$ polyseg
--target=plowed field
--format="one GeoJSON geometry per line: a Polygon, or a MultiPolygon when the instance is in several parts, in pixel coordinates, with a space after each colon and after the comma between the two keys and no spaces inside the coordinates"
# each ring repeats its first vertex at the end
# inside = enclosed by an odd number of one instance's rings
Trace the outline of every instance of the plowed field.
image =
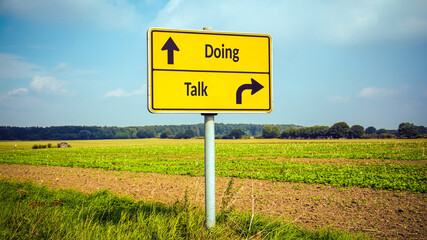
{"type": "MultiPolygon", "coordinates": [[[[336,187],[317,184],[274,182],[263,180],[235,179],[234,188],[236,192],[232,203],[237,210],[251,212],[278,217],[308,228],[328,227],[351,232],[363,232],[371,237],[393,239],[425,239],[427,235],[427,207],[425,194],[414,194],[407,191],[391,191],[352,187],[336,187]]],[[[89,193],[102,189],[108,189],[115,193],[128,195],[138,200],[172,203],[183,198],[186,190],[191,202],[203,207],[204,201],[204,178],[185,176],[148,173],[140,173],[102,170],[96,169],[16,165],[8,165],[2,164],[0,168],[0,179],[28,180],[57,189],[73,189],[84,192],[89,193]]],[[[216,181],[217,207],[221,207],[221,202],[229,178],[218,177],[216,181]]]]}

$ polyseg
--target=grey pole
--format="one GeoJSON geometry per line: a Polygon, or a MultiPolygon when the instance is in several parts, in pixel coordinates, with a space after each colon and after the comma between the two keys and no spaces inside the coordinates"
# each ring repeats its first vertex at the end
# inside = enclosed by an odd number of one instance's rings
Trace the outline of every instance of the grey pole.
{"type": "MultiPolygon", "coordinates": [[[[215,224],[215,161],[215,133],[214,116],[217,114],[201,114],[204,115],[205,138],[204,140],[205,148],[205,219],[205,226],[208,230],[212,228],[215,224]]],[[[213,31],[213,28],[211,27],[204,27],[203,30],[213,31]]]]}
{"type": "Polygon", "coordinates": [[[204,142],[205,146],[205,219],[205,226],[208,230],[215,225],[215,133],[214,116],[217,114],[204,114],[205,132],[205,138],[204,142]]]}

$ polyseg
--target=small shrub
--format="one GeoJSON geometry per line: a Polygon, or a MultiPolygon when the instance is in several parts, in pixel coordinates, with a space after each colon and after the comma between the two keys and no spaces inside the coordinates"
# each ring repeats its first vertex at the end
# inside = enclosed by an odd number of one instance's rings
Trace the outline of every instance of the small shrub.
{"type": "Polygon", "coordinates": [[[41,144],[34,144],[32,147],[32,149],[41,149],[52,148],[52,144],[48,143],[50,144],[45,145],[41,144]]]}
{"type": "Polygon", "coordinates": [[[370,134],[363,134],[361,138],[364,139],[374,139],[378,138],[378,135],[374,133],[370,134]]]}
{"type": "Polygon", "coordinates": [[[379,137],[379,138],[384,139],[388,139],[397,138],[395,135],[387,133],[381,133],[379,137]]]}

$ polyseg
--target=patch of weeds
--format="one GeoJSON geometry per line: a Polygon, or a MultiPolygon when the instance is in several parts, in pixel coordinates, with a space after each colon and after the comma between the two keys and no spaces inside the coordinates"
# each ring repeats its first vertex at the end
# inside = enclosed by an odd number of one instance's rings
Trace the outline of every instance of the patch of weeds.
{"type": "Polygon", "coordinates": [[[348,206],[349,208],[349,203],[344,199],[342,199],[338,204],[342,209],[347,210],[348,206]]]}
{"type": "Polygon", "coordinates": [[[307,189],[310,185],[309,184],[301,183],[295,183],[293,188],[296,190],[303,190],[307,189]]]}
{"type": "Polygon", "coordinates": [[[234,178],[232,178],[228,181],[226,189],[224,191],[221,201],[220,210],[218,215],[220,219],[221,218],[227,214],[233,211],[234,211],[234,205],[235,197],[239,190],[239,188],[234,188],[234,178]]]}
{"type": "Polygon", "coordinates": [[[318,201],[324,199],[322,196],[313,196],[315,197],[311,197],[309,198],[315,201],[318,201]]]}

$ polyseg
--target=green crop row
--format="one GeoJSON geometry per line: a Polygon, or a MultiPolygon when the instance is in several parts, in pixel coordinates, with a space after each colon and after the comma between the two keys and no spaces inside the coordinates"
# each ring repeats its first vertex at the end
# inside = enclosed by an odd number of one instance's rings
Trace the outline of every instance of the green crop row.
{"type": "MultiPolygon", "coordinates": [[[[241,157],[294,158],[321,158],[360,159],[406,160],[427,160],[426,151],[427,145],[427,141],[423,140],[406,141],[355,141],[347,140],[339,141],[313,140],[299,141],[295,140],[291,142],[287,141],[277,141],[273,143],[267,140],[249,140],[243,141],[235,140],[223,141],[223,140],[216,144],[216,153],[218,157],[230,158],[241,157]]],[[[101,154],[110,154],[110,155],[127,153],[131,156],[167,156],[203,154],[204,150],[203,140],[170,140],[160,141],[155,138],[152,142],[146,141],[113,140],[85,141],[87,142],[80,141],[72,142],[72,146],[81,146],[90,147],[94,153],[101,154]]],[[[15,150],[19,150],[20,146],[31,146],[35,143],[27,142],[0,142],[0,151],[15,150]],[[12,145],[17,145],[18,148],[14,149],[12,145]]],[[[76,149],[81,149],[81,147],[76,147],[76,149]]]]}
{"type": "MultiPolygon", "coordinates": [[[[427,168],[424,153],[425,142],[347,143],[311,143],[275,144],[216,144],[216,176],[262,179],[276,181],[283,181],[313,183],[344,186],[356,186],[381,189],[398,190],[408,190],[414,192],[427,192],[427,168]],[[374,160],[371,164],[353,165],[314,164],[285,161],[275,161],[278,159],[305,158],[328,159],[332,158],[345,159],[391,159],[402,162],[399,164],[381,164],[374,160]],[[418,160],[421,164],[405,164],[405,160],[418,160]]],[[[204,146],[200,144],[164,144],[162,145],[142,145],[74,148],[63,149],[5,150],[0,150],[0,163],[93,168],[112,170],[200,176],[204,175],[204,146]]]]}
{"type": "Polygon", "coordinates": [[[243,178],[249,178],[279,181],[314,183],[342,186],[355,186],[371,188],[394,190],[408,190],[414,192],[427,192],[427,166],[423,165],[391,164],[376,164],[359,166],[345,165],[334,165],[308,164],[289,162],[285,162],[263,161],[260,160],[256,161],[226,161],[218,163],[217,171],[219,176],[227,176],[243,178]]]}
{"type": "Polygon", "coordinates": [[[427,148],[427,141],[422,142],[396,142],[356,143],[347,142],[339,143],[329,143],[303,142],[291,144],[217,144],[218,156],[223,157],[264,157],[273,158],[277,157],[290,158],[332,158],[355,159],[372,159],[395,160],[427,160],[425,149],[427,148]]]}
{"type": "Polygon", "coordinates": [[[261,239],[349,239],[362,238],[361,236],[338,232],[326,229],[320,229],[313,231],[306,230],[286,222],[271,220],[266,217],[256,216],[234,212],[219,212],[216,226],[210,231],[206,231],[204,227],[204,215],[202,209],[192,206],[186,198],[171,205],[156,203],[136,202],[127,198],[115,196],[105,191],[98,192],[90,195],[86,195],[72,191],[55,191],[42,187],[38,187],[28,183],[13,183],[0,181],[0,239],[7,239],[248,239],[252,238],[261,239]]]}

